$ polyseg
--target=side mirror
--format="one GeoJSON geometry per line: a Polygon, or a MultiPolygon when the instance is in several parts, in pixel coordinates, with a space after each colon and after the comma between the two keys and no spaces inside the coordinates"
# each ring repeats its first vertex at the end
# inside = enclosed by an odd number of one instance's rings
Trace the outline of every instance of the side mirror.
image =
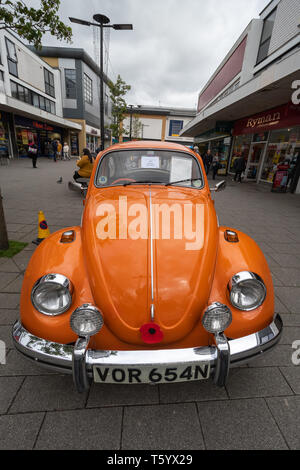
{"type": "Polygon", "coordinates": [[[217,185],[213,188],[210,188],[210,192],[211,191],[219,192],[225,189],[227,184],[228,183],[224,180],[220,182],[216,184],[217,185]]]}

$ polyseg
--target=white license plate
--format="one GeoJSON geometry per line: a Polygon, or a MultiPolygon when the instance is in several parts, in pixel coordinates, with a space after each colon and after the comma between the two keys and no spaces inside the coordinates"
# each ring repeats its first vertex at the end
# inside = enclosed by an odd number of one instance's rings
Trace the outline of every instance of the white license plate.
{"type": "Polygon", "coordinates": [[[98,383],[132,384],[145,383],[150,383],[155,384],[177,382],[194,381],[208,379],[210,374],[210,363],[198,365],[193,363],[193,364],[157,366],[159,367],[147,366],[136,367],[134,366],[93,366],[94,381],[98,383]]]}

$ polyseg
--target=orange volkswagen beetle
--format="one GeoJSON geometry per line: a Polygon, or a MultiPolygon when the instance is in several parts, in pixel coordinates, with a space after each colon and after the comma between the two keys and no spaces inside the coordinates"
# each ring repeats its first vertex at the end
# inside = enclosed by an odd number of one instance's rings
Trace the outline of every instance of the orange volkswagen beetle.
{"type": "Polygon", "coordinates": [[[41,243],[30,260],[23,282],[20,306],[21,319],[13,327],[14,344],[23,355],[39,364],[63,373],[71,373],[78,392],[86,391],[91,382],[125,384],[183,382],[212,378],[217,385],[224,387],[230,368],[248,362],[275,346],[281,336],[282,322],[279,315],[274,316],[274,297],[272,279],[265,257],[256,243],[247,235],[229,227],[220,228],[210,191],[219,191],[225,187],[225,182],[219,182],[213,190],[209,188],[201,157],[182,145],[169,143],[140,141],[111,146],[97,156],[87,194],[81,225],[58,231],[41,243]]]}

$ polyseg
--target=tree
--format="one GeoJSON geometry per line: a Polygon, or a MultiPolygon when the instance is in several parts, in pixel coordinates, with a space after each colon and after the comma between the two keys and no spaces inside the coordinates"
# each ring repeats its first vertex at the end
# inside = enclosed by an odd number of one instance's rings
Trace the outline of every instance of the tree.
{"type": "Polygon", "coordinates": [[[65,40],[71,43],[72,29],[64,24],[60,19],[58,15],[58,11],[60,6],[60,0],[41,0],[40,8],[35,9],[26,5],[26,1],[22,0],[0,0],[0,29],[9,29],[17,34],[22,38],[34,45],[37,49],[41,47],[41,43],[43,35],[48,32],[60,40],[65,40]]]}
{"type": "Polygon", "coordinates": [[[122,121],[123,122],[127,107],[124,97],[131,88],[131,86],[126,84],[122,79],[120,75],[118,75],[116,83],[110,83],[110,97],[112,101],[112,115],[110,128],[112,131],[112,136],[119,141],[120,137],[124,134],[129,134],[121,125],[122,121]]]}
{"type": "Polygon", "coordinates": [[[138,115],[136,113],[134,116],[133,114],[132,129],[132,137],[136,139],[140,138],[141,136],[143,125],[138,115]]]}
{"type": "MultiPolygon", "coordinates": [[[[72,29],[64,24],[60,19],[58,15],[58,11],[60,6],[60,0],[41,0],[40,8],[37,9],[27,6],[25,1],[21,0],[0,0],[0,29],[8,29],[19,35],[19,37],[26,40],[36,48],[40,48],[43,35],[48,32],[60,40],[65,40],[71,43],[72,29]]],[[[1,191],[0,192],[0,249],[5,250],[8,248],[8,239],[4,213],[2,204],[1,191]]]]}

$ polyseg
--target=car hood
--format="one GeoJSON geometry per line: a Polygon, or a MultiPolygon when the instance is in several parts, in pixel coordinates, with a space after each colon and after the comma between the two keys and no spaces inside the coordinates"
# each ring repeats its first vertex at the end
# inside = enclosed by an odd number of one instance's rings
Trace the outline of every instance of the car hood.
{"type": "Polygon", "coordinates": [[[209,196],[199,190],[184,188],[150,186],[104,188],[88,199],[82,220],[82,231],[84,256],[90,283],[95,302],[103,313],[106,325],[122,340],[129,343],[143,344],[140,333],[141,326],[151,321],[151,307],[153,304],[154,322],[158,324],[164,333],[164,343],[169,344],[182,338],[188,334],[198,321],[209,297],[214,274],[218,241],[216,216],[213,204],[209,196]]]}

